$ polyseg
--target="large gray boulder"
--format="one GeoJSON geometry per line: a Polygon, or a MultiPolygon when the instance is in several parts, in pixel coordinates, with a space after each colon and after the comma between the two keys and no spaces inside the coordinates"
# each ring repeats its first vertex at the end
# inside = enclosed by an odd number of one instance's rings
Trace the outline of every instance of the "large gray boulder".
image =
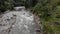
{"type": "Polygon", "coordinates": [[[39,34],[41,33],[37,33],[35,30],[38,28],[38,24],[36,24],[34,20],[34,15],[31,13],[27,11],[10,11],[10,12],[3,14],[2,18],[0,18],[0,34],[39,34]]]}

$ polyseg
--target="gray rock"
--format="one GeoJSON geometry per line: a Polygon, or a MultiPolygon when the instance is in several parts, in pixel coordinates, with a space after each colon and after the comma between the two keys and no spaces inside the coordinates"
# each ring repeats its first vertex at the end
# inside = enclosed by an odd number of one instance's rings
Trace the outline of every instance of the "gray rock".
{"type": "Polygon", "coordinates": [[[34,22],[34,15],[28,12],[25,11],[12,11],[12,12],[9,12],[3,15],[2,19],[1,20],[3,21],[1,22],[2,26],[0,26],[0,34],[37,34],[35,30],[37,26],[37,24],[34,22]],[[4,26],[3,26],[4,25],[4,26]]]}

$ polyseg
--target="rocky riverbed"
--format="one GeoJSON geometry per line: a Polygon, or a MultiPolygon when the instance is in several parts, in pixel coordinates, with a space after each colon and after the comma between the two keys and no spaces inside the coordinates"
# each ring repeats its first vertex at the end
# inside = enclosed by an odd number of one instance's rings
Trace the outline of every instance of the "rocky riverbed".
{"type": "Polygon", "coordinates": [[[15,11],[6,11],[4,14],[0,15],[0,34],[40,34],[40,26],[38,25],[39,19],[38,16],[33,15],[31,12],[24,10],[25,8],[24,7],[22,8],[22,7],[18,7],[18,9],[16,9],[17,7],[15,7],[16,10],[15,11]],[[21,10],[21,9],[23,9],[21,10]],[[18,9],[19,9],[19,10],[18,9]]]}
{"type": "MultiPolygon", "coordinates": [[[[27,11],[28,12],[24,11],[10,11],[10,12],[3,14],[2,18],[0,18],[0,34],[37,34],[36,29],[38,28],[38,24],[35,23],[34,19],[34,15],[31,13],[27,11]]],[[[39,31],[38,34],[40,34],[39,31]]]]}

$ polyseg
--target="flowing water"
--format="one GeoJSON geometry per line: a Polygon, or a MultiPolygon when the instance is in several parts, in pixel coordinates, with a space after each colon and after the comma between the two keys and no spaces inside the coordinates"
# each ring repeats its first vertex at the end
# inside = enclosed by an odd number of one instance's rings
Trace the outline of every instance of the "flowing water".
{"type": "Polygon", "coordinates": [[[0,17],[0,34],[40,34],[35,32],[37,31],[35,31],[38,26],[35,22],[34,20],[34,16],[31,12],[24,10],[20,10],[22,11],[11,11],[4,14],[3,15],[1,19],[0,17]]]}

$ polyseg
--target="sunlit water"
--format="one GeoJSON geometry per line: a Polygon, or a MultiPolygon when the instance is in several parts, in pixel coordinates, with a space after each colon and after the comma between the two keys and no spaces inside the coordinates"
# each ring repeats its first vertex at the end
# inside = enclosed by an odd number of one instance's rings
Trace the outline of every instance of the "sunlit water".
{"type": "Polygon", "coordinates": [[[36,30],[37,26],[37,25],[34,21],[34,15],[31,13],[27,11],[23,11],[25,10],[21,11],[11,11],[7,13],[3,14],[3,16],[0,20],[0,34],[37,34],[35,30],[36,30]]]}

